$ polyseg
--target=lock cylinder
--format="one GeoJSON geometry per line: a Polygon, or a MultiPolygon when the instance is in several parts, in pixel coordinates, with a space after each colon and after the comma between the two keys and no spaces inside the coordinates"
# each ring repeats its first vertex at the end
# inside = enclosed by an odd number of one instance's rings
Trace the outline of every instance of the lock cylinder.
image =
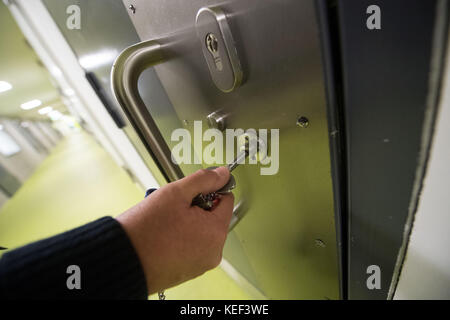
{"type": "Polygon", "coordinates": [[[218,89],[224,92],[230,92],[241,85],[243,77],[243,73],[241,68],[241,64],[238,56],[231,30],[228,24],[226,15],[220,7],[204,7],[199,10],[196,17],[196,29],[198,38],[199,38],[203,54],[210,72],[212,80],[218,89]]]}

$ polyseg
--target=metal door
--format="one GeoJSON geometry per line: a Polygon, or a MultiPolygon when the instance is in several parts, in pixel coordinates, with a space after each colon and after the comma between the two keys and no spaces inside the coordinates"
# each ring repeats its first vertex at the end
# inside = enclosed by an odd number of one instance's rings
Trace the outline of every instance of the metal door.
{"type": "MultiPolygon", "coordinates": [[[[139,111],[145,119],[153,119],[163,138],[157,142],[172,147],[171,135],[173,127],[163,125],[169,120],[190,131],[193,137],[193,121],[202,120],[204,128],[208,126],[207,116],[217,111],[227,114],[226,128],[280,129],[279,170],[276,175],[261,175],[258,165],[242,165],[234,173],[238,186],[235,193],[236,203],[245,199],[247,212],[229,235],[224,254],[226,259],[266,297],[278,299],[339,299],[339,269],[333,200],[325,89],[317,18],[313,0],[291,0],[277,1],[263,0],[217,1],[195,0],[189,1],[175,0],[167,1],[123,0],[141,41],[157,39],[166,58],[154,68],[173,107],[163,112],[150,100],[145,109],[139,111]],[[241,64],[244,76],[242,85],[227,94],[218,89],[212,80],[202,49],[204,42],[197,37],[196,16],[201,7],[218,6],[225,14],[241,64]],[[308,125],[299,126],[297,120],[302,117],[308,120],[308,125]]],[[[184,165],[180,166],[183,174],[188,174],[196,170],[198,165],[184,165]]],[[[145,141],[146,135],[136,126],[138,133],[145,141]]],[[[140,88],[143,93],[150,88],[140,88]]]]}

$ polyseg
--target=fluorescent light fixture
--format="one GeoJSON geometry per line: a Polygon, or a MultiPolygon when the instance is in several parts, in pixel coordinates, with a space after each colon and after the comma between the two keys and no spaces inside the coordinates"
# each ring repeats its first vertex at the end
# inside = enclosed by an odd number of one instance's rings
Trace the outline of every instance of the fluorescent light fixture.
{"type": "Polygon", "coordinates": [[[8,91],[8,90],[12,89],[12,85],[9,83],[5,81],[0,81],[0,92],[8,91]]]}
{"type": "Polygon", "coordinates": [[[52,111],[54,109],[50,106],[46,106],[46,107],[39,109],[38,112],[39,114],[44,115],[52,111]]]}
{"type": "Polygon", "coordinates": [[[21,108],[25,110],[27,110],[32,109],[41,105],[43,103],[39,100],[35,99],[36,100],[32,100],[25,103],[21,104],[21,108]]]}
{"type": "Polygon", "coordinates": [[[48,115],[52,121],[56,121],[62,118],[63,117],[62,113],[56,110],[54,110],[50,112],[49,111],[48,115]]]}
{"type": "Polygon", "coordinates": [[[86,69],[91,69],[101,67],[107,65],[112,64],[115,58],[117,57],[118,53],[116,50],[105,50],[97,53],[85,55],[79,58],[79,62],[82,67],[86,69]]]}

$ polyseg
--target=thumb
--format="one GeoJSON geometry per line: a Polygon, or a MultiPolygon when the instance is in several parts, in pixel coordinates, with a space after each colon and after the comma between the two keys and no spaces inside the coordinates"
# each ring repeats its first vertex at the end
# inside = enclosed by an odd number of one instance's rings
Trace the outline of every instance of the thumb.
{"type": "Polygon", "coordinates": [[[191,201],[194,197],[200,193],[205,194],[216,191],[222,187],[229,181],[230,173],[227,167],[219,167],[213,170],[205,169],[201,169],[196,172],[195,173],[177,181],[178,186],[183,190],[183,194],[187,196],[186,200],[191,201]]]}

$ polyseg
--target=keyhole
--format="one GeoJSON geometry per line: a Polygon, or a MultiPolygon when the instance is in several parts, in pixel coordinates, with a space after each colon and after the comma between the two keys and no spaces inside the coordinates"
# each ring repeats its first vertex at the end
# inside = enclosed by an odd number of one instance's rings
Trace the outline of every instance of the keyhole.
{"type": "Polygon", "coordinates": [[[211,33],[209,33],[206,38],[206,45],[208,49],[213,56],[215,56],[218,50],[218,41],[215,35],[211,33]]]}
{"type": "Polygon", "coordinates": [[[218,71],[222,71],[223,67],[221,58],[219,54],[218,45],[219,45],[217,37],[212,33],[210,33],[206,36],[205,43],[206,41],[206,46],[208,50],[211,54],[214,61],[215,66],[218,71]]]}

